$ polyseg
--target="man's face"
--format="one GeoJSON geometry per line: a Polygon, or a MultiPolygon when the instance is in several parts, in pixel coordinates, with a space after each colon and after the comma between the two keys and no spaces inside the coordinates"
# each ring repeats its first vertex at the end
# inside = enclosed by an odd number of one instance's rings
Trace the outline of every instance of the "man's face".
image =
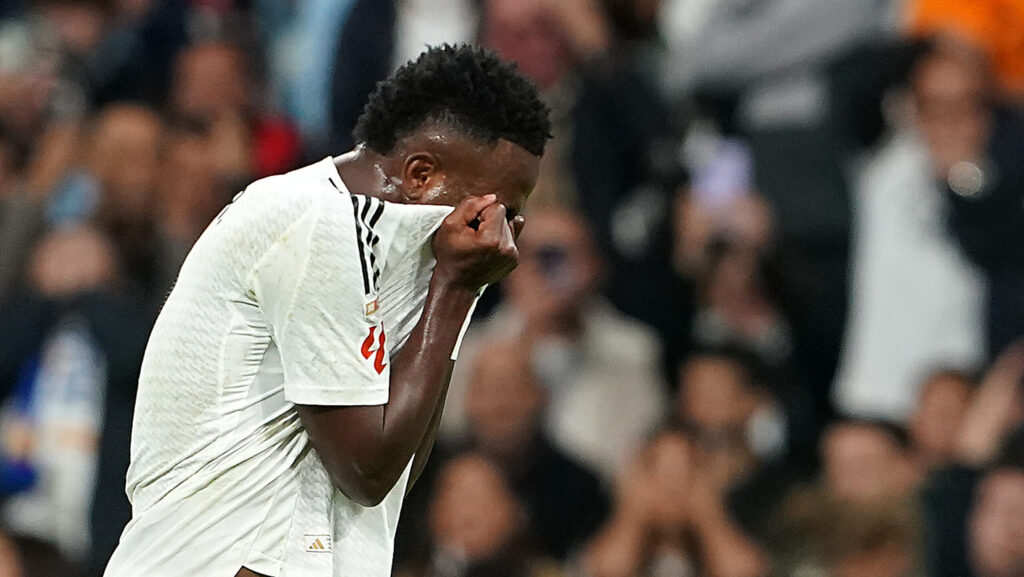
{"type": "Polygon", "coordinates": [[[544,2],[536,0],[489,0],[485,5],[481,36],[484,44],[498,52],[505,59],[516,62],[522,72],[529,77],[544,91],[555,85],[562,79],[572,66],[571,51],[561,31],[544,2]]]}
{"type": "Polygon", "coordinates": [[[435,137],[446,141],[435,157],[438,166],[415,202],[426,204],[456,206],[467,197],[495,194],[499,202],[506,207],[509,220],[520,214],[537,181],[540,159],[523,148],[505,140],[492,144],[483,143],[464,137],[441,134],[435,137]]]}
{"type": "Polygon", "coordinates": [[[430,523],[432,535],[437,545],[446,551],[462,553],[470,562],[495,557],[517,532],[520,518],[519,506],[501,473],[485,460],[467,454],[448,463],[440,474],[433,499],[430,523]]]}
{"type": "Polygon", "coordinates": [[[971,555],[976,572],[983,577],[1018,577],[1024,574],[1024,472],[1017,470],[996,470],[988,475],[979,486],[970,520],[969,531],[969,540],[971,555]]]}
{"type": "Polygon", "coordinates": [[[147,110],[133,106],[115,106],[105,111],[96,129],[87,152],[90,170],[102,186],[105,208],[125,219],[138,218],[150,209],[151,194],[159,162],[159,152],[163,129],[159,119],[147,110]]]}
{"type": "Polygon", "coordinates": [[[705,432],[742,431],[757,405],[757,399],[742,369],[728,359],[705,356],[691,359],[683,368],[680,375],[680,392],[678,402],[678,411],[683,420],[692,423],[705,432]]]}
{"type": "Polygon", "coordinates": [[[824,436],[822,453],[825,477],[829,490],[841,500],[856,502],[868,502],[905,494],[913,480],[908,462],[897,443],[884,432],[873,427],[856,424],[841,423],[832,427],[824,436]]]}
{"type": "Polygon", "coordinates": [[[246,74],[243,57],[235,48],[225,44],[210,43],[194,46],[183,52],[176,63],[175,82],[172,91],[172,100],[175,112],[184,116],[210,120],[214,120],[227,113],[241,113],[246,106],[249,81],[246,74]]]}

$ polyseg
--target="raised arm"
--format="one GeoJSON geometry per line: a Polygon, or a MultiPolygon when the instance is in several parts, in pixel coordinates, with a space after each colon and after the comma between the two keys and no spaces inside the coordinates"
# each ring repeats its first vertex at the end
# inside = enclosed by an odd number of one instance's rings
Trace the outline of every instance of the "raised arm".
{"type": "Polygon", "coordinates": [[[423,445],[446,390],[451,371],[451,355],[463,323],[481,286],[498,280],[516,267],[518,256],[511,228],[507,222],[505,208],[492,196],[466,198],[445,220],[432,241],[437,261],[422,314],[404,347],[392,359],[387,404],[372,406],[323,406],[297,405],[299,415],[335,486],[351,499],[364,506],[375,506],[391,491],[414,455],[423,445]]]}

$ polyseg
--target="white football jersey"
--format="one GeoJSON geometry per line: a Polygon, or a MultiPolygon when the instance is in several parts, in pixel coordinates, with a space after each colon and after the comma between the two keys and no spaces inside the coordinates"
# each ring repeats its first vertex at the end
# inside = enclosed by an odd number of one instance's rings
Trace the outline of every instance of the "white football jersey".
{"type": "Polygon", "coordinates": [[[410,468],[379,506],[364,509],[332,487],[293,405],[379,405],[388,402],[391,354],[402,346],[421,315],[434,263],[430,239],[451,207],[397,204],[347,192],[330,157],[306,168],[254,182],[211,224],[193,248],[154,327],[143,362],[134,421],[127,486],[134,513],[106,570],[106,577],[233,577],[241,566],[275,577],[384,577],[390,575],[395,530],[410,468]]]}

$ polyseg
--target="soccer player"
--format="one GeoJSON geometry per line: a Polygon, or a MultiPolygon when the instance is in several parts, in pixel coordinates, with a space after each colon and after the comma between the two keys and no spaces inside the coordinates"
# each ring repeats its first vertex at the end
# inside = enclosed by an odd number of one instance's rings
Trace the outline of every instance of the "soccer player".
{"type": "Polygon", "coordinates": [[[127,487],[134,513],[106,570],[106,577],[384,577],[390,575],[394,534],[403,497],[430,453],[460,335],[481,287],[499,280],[517,265],[515,239],[524,224],[520,212],[537,179],[539,163],[550,129],[548,111],[531,83],[488,51],[468,46],[432,48],[376,87],[355,130],[355,151],[252,184],[211,224],[192,250],[151,334],[140,378],[127,487]]]}

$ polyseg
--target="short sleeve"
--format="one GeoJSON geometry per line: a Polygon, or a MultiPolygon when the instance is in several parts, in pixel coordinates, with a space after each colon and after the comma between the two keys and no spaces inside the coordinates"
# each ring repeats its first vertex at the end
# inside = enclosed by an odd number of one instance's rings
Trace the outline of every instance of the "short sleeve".
{"type": "Polygon", "coordinates": [[[333,198],[319,197],[281,236],[262,257],[250,275],[250,285],[258,305],[267,317],[283,366],[285,399],[297,404],[331,406],[354,405],[379,405],[388,402],[390,367],[387,343],[383,325],[365,313],[373,299],[365,289],[362,275],[366,272],[367,248],[361,244],[348,194],[342,193],[333,198]]]}

